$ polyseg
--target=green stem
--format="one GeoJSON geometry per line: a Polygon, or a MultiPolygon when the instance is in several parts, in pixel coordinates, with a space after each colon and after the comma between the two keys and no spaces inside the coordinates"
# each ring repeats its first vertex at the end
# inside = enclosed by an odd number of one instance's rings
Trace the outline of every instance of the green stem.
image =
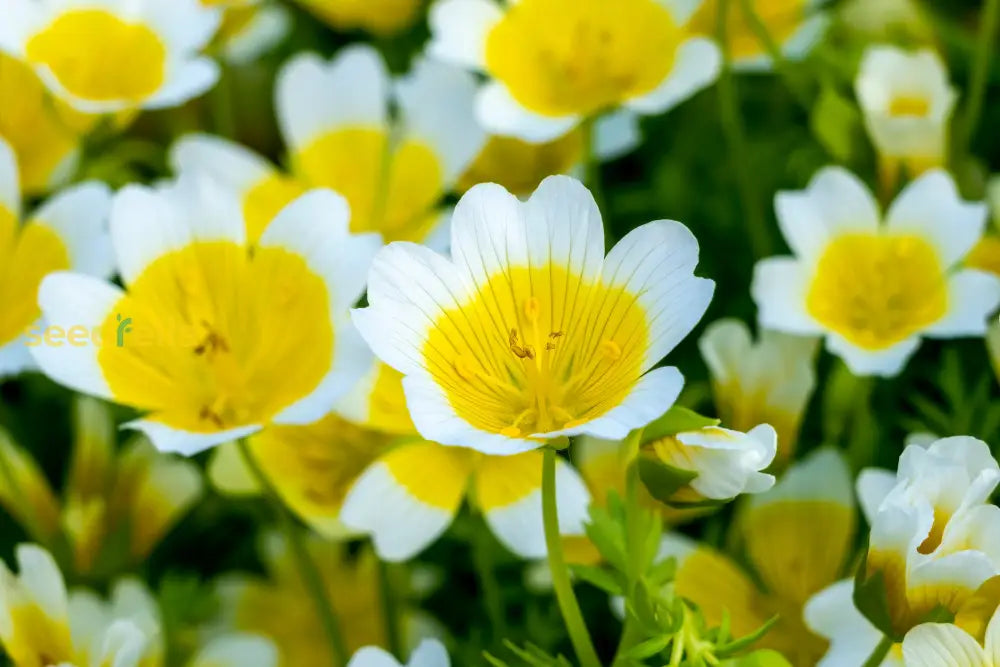
{"type": "Polygon", "coordinates": [[[986,0],[981,14],[980,23],[969,88],[969,94],[962,126],[963,134],[962,149],[969,148],[980,119],[989,75],[992,63],[998,27],[1000,23],[1000,0],[986,0]]]}
{"type": "Polygon", "coordinates": [[[863,665],[863,667],[879,667],[882,663],[895,643],[893,639],[886,634],[878,644],[863,665]]]}
{"type": "MultiPolygon", "coordinates": [[[[765,48],[773,64],[774,69],[783,80],[798,104],[808,112],[811,112],[810,96],[801,86],[780,46],[772,37],[767,26],[756,12],[751,0],[740,0],[741,8],[746,19],[761,45],[765,48]]],[[[724,49],[729,48],[724,45],[724,49]]]]}
{"type": "Polygon", "coordinates": [[[244,462],[263,492],[278,514],[281,527],[286,536],[294,559],[307,592],[312,601],[331,648],[334,667],[341,667],[347,664],[349,655],[334,609],[327,593],[327,586],[320,571],[310,555],[303,536],[292,515],[282,500],[277,490],[256,461],[245,439],[240,439],[237,444],[244,462]]]}
{"type": "Polygon", "coordinates": [[[748,154],[745,130],[739,108],[739,103],[731,66],[730,52],[727,37],[727,19],[730,0],[719,0],[717,22],[717,36],[723,55],[723,65],[718,82],[718,97],[720,105],[720,118],[731,154],[730,158],[734,171],[743,212],[748,224],[751,244],[755,257],[759,259],[770,255],[770,240],[765,218],[761,209],[757,204],[757,197],[752,175],[746,160],[748,154]]]}
{"type": "Polygon", "coordinates": [[[542,477],[542,499],[545,540],[548,554],[548,561],[555,593],[562,616],[581,667],[602,667],[587,629],[570,581],[568,568],[565,562],[558,522],[555,484],[556,452],[547,446],[544,450],[542,477]]]}
{"type": "Polygon", "coordinates": [[[387,647],[392,654],[398,658],[403,656],[403,647],[401,639],[399,611],[396,597],[393,592],[390,565],[384,561],[378,560],[378,571],[379,591],[385,626],[387,647]]]}
{"type": "Polygon", "coordinates": [[[235,139],[237,134],[236,119],[234,101],[233,72],[226,64],[224,59],[220,59],[220,71],[218,81],[211,95],[211,112],[216,134],[226,138],[235,139]]]}
{"type": "Polygon", "coordinates": [[[600,161],[596,153],[596,130],[599,115],[587,117],[579,126],[582,134],[582,152],[581,159],[584,175],[584,183],[591,192],[604,218],[606,228],[608,223],[608,215],[602,182],[600,161]]]}
{"type": "Polygon", "coordinates": [[[502,598],[490,549],[490,534],[484,524],[477,532],[472,545],[474,562],[491,626],[494,642],[500,642],[506,635],[506,624],[502,598]]]}
{"type": "MultiPolygon", "coordinates": [[[[643,429],[635,429],[624,441],[621,454],[626,462],[625,498],[626,526],[626,552],[631,556],[627,573],[628,582],[627,595],[632,596],[636,585],[643,573],[642,550],[640,545],[641,517],[642,508],[639,503],[639,490],[640,482],[637,458],[643,429]]],[[[644,637],[627,611],[622,635],[612,665],[619,665],[629,650],[644,637]]]]}

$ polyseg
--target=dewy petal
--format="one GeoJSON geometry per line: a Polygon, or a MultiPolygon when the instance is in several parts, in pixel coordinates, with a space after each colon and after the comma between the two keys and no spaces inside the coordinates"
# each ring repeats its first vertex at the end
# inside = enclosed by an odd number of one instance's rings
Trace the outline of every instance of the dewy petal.
{"type": "MultiPolygon", "coordinates": [[[[58,272],[48,275],[42,282],[39,289],[39,303],[46,326],[57,326],[68,332],[72,327],[84,327],[90,332],[99,330],[112,314],[114,308],[124,294],[119,288],[102,280],[81,274],[58,272]]],[[[51,378],[64,385],[78,391],[108,399],[112,398],[111,392],[97,359],[99,346],[92,339],[85,345],[55,345],[45,344],[31,347],[31,352],[42,371],[51,378]]]]}
{"type": "Polygon", "coordinates": [[[869,350],[856,346],[837,334],[830,333],[826,339],[827,350],[843,359],[853,374],[860,376],[867,376],[894,377],[902,370],[908,360],[916,351],[920,344],[920,338],[916,336],[911,337],[882,350],[869,350]]]}
{"type": "Polygon", "coordinates": [[[849,232],[875,233],[878,229],[880,215],[877,202],[867,186],[856,176],[842,167],[826,167],[817,173],[804,191],[781,191],[775,197],[776,214],[782,234],[797,257],[810,264],[822,253],[829,241],[841,234],[849,232]]]}
{"type": "Polygon", "coordinates": [[[397,98],[401,107],[406,135],[429,145],[442,162],[445,183],[453,183],[466,169],[486,142],[487,135],[475,118],[474,104],[477,82],[471,74],[455,67],[421,57],[413,65],[409,73],[397,82],[397,98]]]}
{"type": "Polygon", "coordinates": [[[489,81],[482,86],[477,96],[476,103],[477,119],[489,133],[504,136],[512,136],[531,143],[538,143],[552,141],[564,135],[575,127],[579,122],[579,117],[574,115],[554,117],[537,114],[527,109],[517,102],[505,86],[497,81],[489,81]]]}
{"type": "Polygon", "coordinates": [[[20,179],[17,158],[12,147],[0,136],[0,209],[5,209],[13,215],[16,219],[20,218],[21,206],[20,179]]]}
{"type": "Polygon", "coordinates": [[[926,336],[935,337],[984,336],[995,312],[1000,304],[1000,279],[994,274],[973,269],[963,269],[949,276],[948,281],[948,311],[946,315],[923,332],[926,336]]]}
{"type": "Polygon", "coordinates": [[[194,133],[184,136],[172,145],[169,155],[169,161],[173,170],[178,173],[199,172],[206,173],[241,195],[275,172],[275,168],[267,160],[240,144],[214,135],[194,133]]]}
{"type": "Polygon", "coordinates": [[[341,511],[341,519],[346,525],[372,535],[377,555],[388,561],[402,561],[413,557],[437,539],[451,523],[465,494],[471,471],[470,451],[424,442],[402,445],[378,460],[357,479],[345,498],[341,511]]]}
{"type": "Polygon", "coordinates": [[[717,78],[721,69],[722,57],[718,47],[713,40],[700,37],[694,37],[687,40],[678,47],[673,68],[657,88],[650,92],[627,101],[626,106],[635,111],[645,114],[659,114],[671,109],[713,83],[717,78]]]}
{"type": "Polygon", "coordinates": [[[494,25],[502,19],[503,13],[499,5],[492,0],[439,0],[430,7],[428,19],[432,37],[427,47],[429,55],[454,64],[480,70],[485,69],[485,46],[487,35],[494,25]]]}
{"type": "Polygon", "coordinates": [[[935,247],[945,268],[950,267],[962,260],[976,244],[984,233],[988,214],[987,206],[983,203],[966,202],[961,197],[951,176],[943,170],[932,170],[909,184],[890,206],[887,216],[888,231],[898,234],[915,234],[925,239],[935,247]]]}
{"type": "MultiPolygon", "coordinates": [[[[544,558],[547,552],[544,533],[541,492],[542,453],[533,451],[514,456],[491,456],[483,459],[476,473],[474,497],[492,531],[505,546],[522,558],[544,558]]],[[[587,488],[577,471],[561,459],[557,459],[556,472],[556,501],[560,535],[582,535],[590,498],[587,488]]]]}
{"type": "Polygon", "coordinates": [[[814,335],[822,333],[822,328],[806,310],[806,295],[809,285],[809,269],[796,259],[785,257],[773,257],[759,261],[755,266],[750,291],[758,310],[758,319],[761,326],[780,331],[802,335],[814,335]]]}
{"type": "Polygon", "coordinates": [[[904,663],[908,667],[988,667],[989,663],[983,650],[973,638],[957,626],[943,623],[925,623],[909,631],[903,640],[902,647],[904,663]]]}
{"type": "Polygon", "coordinates": [[[715,284],[710,280],[694,277],[693,271],[698,261],[699,246],[694,236],[683,224],[672,221],[656,221],[644,225],[628,233],[608,254],[602,274],[603,281],[610,286],[624,286],[628,293],[635,295],[645,312],[650,329],[650,344],[642,366],[643,372],[660,361],[689,333],[703,316],[713,295],[715,284]]]}
{"type": "Polygon", "coordinates": [[[389,90],[389,76],[382,58],[375,49],[369,46],[356,45],[345,48],[328,64],[315,54],[300,54],[283,66],[277,77],[275,102],[279,125],[285,141],[293,151],[303,148],[323,133],[347,126],[361,126],[381,128],[387,121],[389,90]]]}
{"type": "Polygon", "coordinates": [[[70,266],[72,270],[108,279],[114,272],[114,261],[107,227],[111,201],[111,191],[105,184],[96,182],[86,182],[64,190],[52,198],[32,215],[32,223],[42,225],[54,231],[64,243],[70,257],[70,266]]]}
{"type": "Polygon", "coordinates": [[[196,241],[230,241],[242,244],[246,237],[245,226],[237,197],[204,174],[184,174],[174,183],[158,189],[134,185],[127,186],[115,195],[112,205],[110,220],[111,237],[123,282],[130,285],[155,260],[171,252],[179,250],[196,241]]]}

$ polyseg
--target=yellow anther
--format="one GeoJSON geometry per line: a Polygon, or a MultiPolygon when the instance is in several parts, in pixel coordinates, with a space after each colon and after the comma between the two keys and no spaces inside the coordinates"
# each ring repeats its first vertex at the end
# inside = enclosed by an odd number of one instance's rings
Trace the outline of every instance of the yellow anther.
{"type": "Polygon", "coordinates": [[[504,436],[509,437],[515,438],[520,436],[520,429],[515,426],[509,426],[501,429],[500,434],[504,436]]]}
{"type": "Polygon", "coordinates": [[[537,297],[531,296],[525,300],[523,308],[524,308],[524,314],[527,320],[533,323],[537,321],[540,315],[541,309],[541,305],[539,300],[537,297]]]}
{"type": "Polygon", "coordinates": [[[612,361],[616,361],[622,357],[622,351],[619,345],[615,342],[611,340],[603,340],[598,347],[599,352],[612,361]]]}

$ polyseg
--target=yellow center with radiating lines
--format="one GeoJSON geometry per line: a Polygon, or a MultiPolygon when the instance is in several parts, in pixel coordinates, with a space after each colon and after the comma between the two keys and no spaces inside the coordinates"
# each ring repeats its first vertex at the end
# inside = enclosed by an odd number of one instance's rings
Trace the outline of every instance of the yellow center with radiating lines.
{"type": "Polygon", "coordinates": [[[40,224],[29,224],[19,229],[19,223],[12,213],[0,204],[0,305],[0,347],[23,335],[41,315],[37,302],[37,292],[42,279],[49,273],[70,268],[69,254],[62,240],[50,229],[40,224]]]}
{"type": "Polygon", "coordinates": [[[652,91],[666,78],[673,66],[676,49],[685,36],[663,3],[651,0],[522,0],[509,4],[504,17],[488,34],[486,42],[486,67],[489,73],[505,85],[515,100],[530,111],[549,116],[576,114],[590,115],[652,91]]]}
{"type": "Polygon", "coordinates": [[[904,340],[937,321],[947,312],[947,279],[940,258],[932,245],[922,238],[914,236],[888,236],[854,233],[844,235],[832,241],[821,256],[807,295],[807,310],[816,320],[854,345],[871,350],[884,349],[904,340]]]}
{"type": "Polygon", "coordinates": [[[127,100],[138,102],[155,93],[163,84],[166,74],[166,48],[157,34],[147,26],[137,23],[129,23],[109,12],[99,9],[74,9],[60,14],[46,27],[30,39],[26,46],[26,59],[33,64],[46,66],[69,93],[82,99],[97,101],[127,100]]]}
{"type": "Polygon", "coordinates": [[[293,170],[304,181],[315,187],[328,187],[342,194],[348,201],[351,211],[351,231],[355,233],[376,231],[381,233],[386,241],[400,240],[421,241],[437,218],[436,206],[445,194],[442,167],[434,151],[424,143],[409,138],[396,146],[387,146],[387,133],[381,128],[354,127],[341,129],[320,136],[293,156],[293,170]]]}
{"type": "Polygon", "coordinates": [[[139,276],[109,314],[101,330],[98,362],[116,401],[153,412],[152,417],[172,427],[199,432],[223,430],[242,425],[266,423],[277,413],[315,390],[331,365],[334,333],[330,320],[329,293],[323,280],[310,270],[300,256],[279,248],[256,248],[251,251],[231,242],[200,242],[156,259],[139,276]],[[128,332],[123,332],[125,319],[131,319],[128,332]]]}
{"type": "Polygon", "coordinates": [[[601,284],[587,284],[561,267],[550,266],[531,269],[514,267],[492,277],[469,301],[442,314],[433,325],[423,349],[426,365],[460,417],[478,429],[511,437],[525,437],[573,427],[604,414],[621,402],[638,380],[650,337],[647,317],[634,294],[601,284]]]}

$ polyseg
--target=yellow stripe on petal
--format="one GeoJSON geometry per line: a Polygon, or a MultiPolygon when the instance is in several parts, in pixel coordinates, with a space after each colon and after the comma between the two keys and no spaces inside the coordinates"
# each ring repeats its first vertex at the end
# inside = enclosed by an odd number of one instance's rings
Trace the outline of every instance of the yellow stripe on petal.
{"type": "Polygon", "coordinates": [[[407,405],[402,385],[402,374],[386,364],[378,363],[374,382],[369,399],[368,426],[389,433],[412,434],[416,433],[407,405]]]}
{"type": "Polygon", "coordinates": [[[105,101],[128,100],[139,101],[155,93],[164,82],[167,68],[166,48],[158,35],[147,26],[137,23],[128,23],[103,9],[77,9],[64,12],[27,42],[25,52],[28,62],[48,68],[63,87],[72,95],[86,100],[105,101]]]}
{"type": "Polygon", "coordinates": [[[0,207],[0,303],[4,304],[0,312],[0,346],[10,342],[25,333],[41,314],[37,301],[38,288],[43,278],[49,273],[70,268],[70,256],[64,243],[54,231],[42,224],[27,224],[18,231],[16,220],[11,212],[0,207]]]}
{"type": "Polygon", "coordinates": [[[248,424],[265,423],[283,409],[314,391],[330,367],[334,334],[330,319],[330,297],[323,278],[311,271],[302,257],[277,247],[259,248],[251,252],[233,242],[202,242],[157,258],[138,276],[102,325],[98,362],[116,400],[157,413],[157,419],[170,426],[194,432],[214,432],[248,424]]]}
{"type": "Polygon", "coordinates": [[[425,364],[459,416],[478,429],[511,437],[523,437],[572,427],[603,415],[622,401],[639,378],[648,345],[650,326],[637,297],[623,289],[585,282],[560,266],[550,265],[533,269],[512,267],[484,282],[470,301],[443,313],[431,328],[423,350],[425,364]]]}
{"type": "Polygon", "coordinates": [[[406,489],[411,496],[432,507],[449,511],[456,509],[466,490],[477,454],[467,449],[439,445],[435,443],[421,443],[401,447],[385,456],[382,460],[394,480],[406,489]]]}
{"type": "Polygon", "coordinates": [[[840,578],[853,541],[855,530],[855,515],[852,507],[826,501],[783,501],[749,508],[741,523],[750,560],[769,592],[800,607],[814,594],[840,578]]]}

